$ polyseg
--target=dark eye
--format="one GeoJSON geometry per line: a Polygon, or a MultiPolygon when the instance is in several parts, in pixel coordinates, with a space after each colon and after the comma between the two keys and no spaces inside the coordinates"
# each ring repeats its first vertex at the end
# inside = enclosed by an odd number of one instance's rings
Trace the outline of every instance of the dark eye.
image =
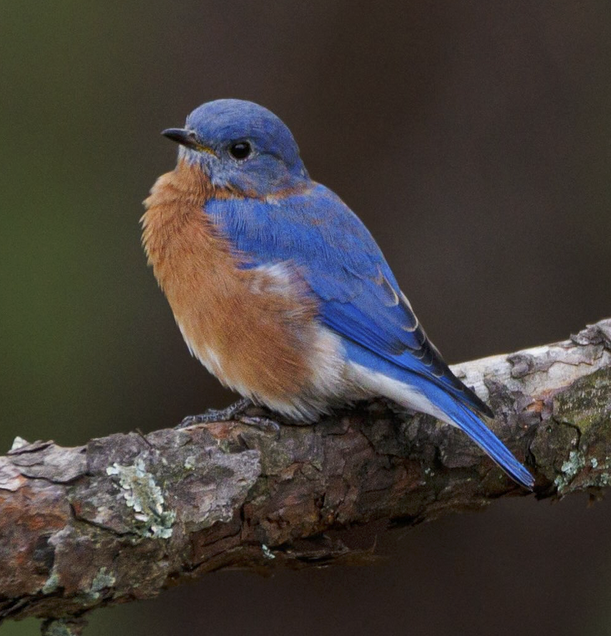
{"type": "Polygon", "coordinates": [[[243,160],[249,157],[252,151],[251,145],[245,141],[241,141],[232,144],[229,148],[229,151],[232,157],[238,160],[243,160]]]}

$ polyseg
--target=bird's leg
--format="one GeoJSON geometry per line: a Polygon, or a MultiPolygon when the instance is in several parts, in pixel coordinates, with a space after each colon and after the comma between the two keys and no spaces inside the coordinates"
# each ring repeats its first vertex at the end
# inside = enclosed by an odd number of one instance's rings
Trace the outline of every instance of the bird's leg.
{"type": "Polygon", "coordinates": [[[199,424],[206,424],[214,422],[238,421],[245,424],[255,426],[262,429],[267,430],[271,428],[276,431],[279,428],[277,423],[264,415],[253,414],[247,416],[246,412],[251,409],[260,409],[249,398],[242,398],[235,403],[224,409],[208,409],[205,413],[186,417],[175,427],[180,429],[199,424]]]}

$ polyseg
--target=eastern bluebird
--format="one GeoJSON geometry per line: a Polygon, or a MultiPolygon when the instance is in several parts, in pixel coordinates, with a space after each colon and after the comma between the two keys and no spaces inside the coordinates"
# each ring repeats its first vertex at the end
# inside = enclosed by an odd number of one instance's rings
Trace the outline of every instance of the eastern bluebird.
{"type": "Polygon", "coordinates": [[[328,188],[311,180],[290,130],[271,111],[248,101],[225,99],[204,104],[188,115],[185,128],[166,129],[162,134],[181,145],[176,168],[158,179],[145,203],[147,210],[143,217],[143,243],[153,271],[170,304],[177,323],[190,350],[221,382],[248,398],[290,418],[312,421],[333,407],[373,396],[385,396],[402,406],[427,413],[464,431],[519,484],[532,489],[534,478],[486,426],[483,417],[493,417],[492,410],[454,375],[424,332],[376,242],[358,217],[328,188]]]}

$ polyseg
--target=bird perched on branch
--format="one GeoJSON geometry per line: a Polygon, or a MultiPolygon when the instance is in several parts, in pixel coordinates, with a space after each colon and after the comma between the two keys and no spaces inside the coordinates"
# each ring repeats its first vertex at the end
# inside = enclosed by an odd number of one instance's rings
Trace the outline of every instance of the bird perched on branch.
{"type": "Polygon", "coordinates": [[[376,242],[358,217],[327,187],[312,181],[301,159],[296,142],[286,125],[267,109],[247,101],[225,99],[203,104],[188,116],[185,127],[165,130],[163,134],[180,145],[177,168],[159,178],[145,203],[147,210],[143,218],[143,243],[154,273],[170,304],[177,323],[190,350],[221,382],[254,401],[290,418],[311,421],[335,406],[374,396],[385,396],[402,406],[426,413],[463,430],[516,481],[529,489],[534,483],[530,474],[485,424],[484,417],[493,417],[492,410],[453,374],[424,332],[376,242]]]}

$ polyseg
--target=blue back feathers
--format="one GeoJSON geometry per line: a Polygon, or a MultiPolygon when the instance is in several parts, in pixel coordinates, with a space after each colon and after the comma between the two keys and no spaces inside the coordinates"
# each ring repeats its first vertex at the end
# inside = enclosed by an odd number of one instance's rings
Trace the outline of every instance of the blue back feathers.
{"type": "Polygon", "coordinates": [[[334,194],[322,185],[312,183],[312,188],[302,194],[290,196],[275,204],[254,199],[236,200],[214,200],[207,203],[206,210],[218,227],[248,259],[247,267],[290,261],[296,266],[320,301],[323,322],[340,334],[372,351],[385,360],[407,371],[419,374],[447,391],[470,407],[491,416],[489,408],[453,375],[423,331],[374,239],[356,215],[334,194]]]}

